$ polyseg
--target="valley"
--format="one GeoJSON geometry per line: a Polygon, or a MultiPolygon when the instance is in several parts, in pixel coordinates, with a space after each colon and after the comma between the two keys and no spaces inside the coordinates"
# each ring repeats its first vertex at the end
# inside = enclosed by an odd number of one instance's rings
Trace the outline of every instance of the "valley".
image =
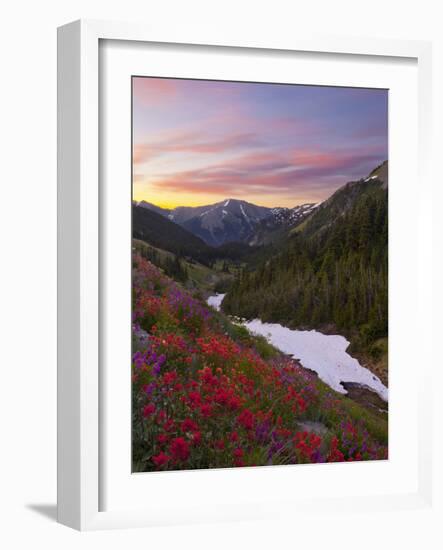
{"type": "Polygon", "coordinates": [[[132,472],[185,469],[216,468],[372,460],[386,460],[388,456],[388,429],[386,413],[356,394],[365,392],[365,388],[342,388],[348,395],[335,391],[312,371],[303,367],[299,361],[271,344],[266,339],[231,319],[216,308],[221,301],[220,295],[207,306],[198,293],[188,291],[135,251],[133,257],[132,451],[132,472]]]}
{"type": "Polygon", "coordinates": [[[387,90],[272,83],[133,77],[132,222],[132,467],[134,472],[380,460],[388,459],[388,163],[387,90]]]}
{"type": "MultiPolygon", "coordinates": [[[[342,336],[335,334],[328,335],[314,330],[292,330],[277,323],[264,323],[257,319],[248,321],[244,319],[236,318],[232,320],[246,328],[251,334],[265,337],[268,342],[281,352],[299,361],[301,366],[317,374],[321,380],[336,392],[348,395],[357,401],[382,412],[387,411],[388,389],[377,376],[367,368],[363,367],[356,358],[352,357],[348,352],[349,342],[342,336]]],[[[207,304],[219,311],[225,295],[220,293],[207,298],[207,304]]]]}
{"type": "Polygon", "coordinates": [[[276,322],[293,329],[316,329],[326,333],[341,333],[351,341],[351,352],[359,355],[363,362],[373,364],[387,385],[386,359],[387,353],[387,200],[388,174],[386,161],[363,179],[345,184],[320,205],[302,205],[289,209],[257,207],[245,201],[229,199],[221,203],[200,207],[181,207],[169,210],[146,204],[133,204],[133,235],[137,242],[156,249],[154,256],[144,255],[163,269],[167,263],[166,273],[175,276],[190,288],[198,289],[206,296],[214,292],[224,293],[223,310],[231,315],[268,322],[276,322]],[[215,246],[200,236],[201,225],[196,222],[209,216],[205,227],[213,229],[222,243],[215,246]],[[231,241],[234,217],[237,221],[239,233],[231,241]],[[244,223],[249,230],[247,242],[243,240],[246,231],[244,223]]]}
{"type": "MultiPolygon", "coordinates": [[[[171,212],[159,212],[152,208],[133,204],[133,353],[133,462],[135,471],[176,468],[155,437],[162,437],[167,445],[170,438],[149,421],[151,402],[158,391],[157,402],[169,394],[171,412],[186,407],[182,414],[201,417],[199,425],[189,419],[189,444],[177,438],[186,448],[181,459],[191,468],[243,465],[378,459],[387,457],[387,196],[387,167],[383,166],[363,180],[346,184],[320,205],[305,207],[302,215],[276,217],[276,209],[263,219],[259,208],[253,223],[252,209],[248,209],[250,226],[259,236],[260,245],[243,242],[241,229],[237,240],[213,246],[201,237],[199,224],[186,223],[188,228],[171,220],[171,212]],[[211,441],[225,430],[231,430],[232,422],[242,428],[233,435],[244,443],[217,441],[215,450],[200,442],[203,427],[211,441]],[[231,379],[249,383],[237,394],[234,386],[221,389],[231,379]],[[282,425],[278,439],[267,418],[282,425]],[[273,238],[265,242],[263,230],[272,226],[273,238]],[[193,388],[206,392],[205,402],[193,388]],[[249,446],[255,428],[254,447],[249,446]],[[211,419],[218,409],[216,425],[211,419]],[[295,443],[295,455],[288,448],[295,443]],[[273,409],[280,411],[274,419],[273,409]]],[[[231,236],[232,224],[226,219],[228,226],[220,241],[231,236]]],[[[245,220],[246,209],[241,203],[234,206],[245,220]]],[[[212,209],[205,207],[194,212],[198,217],[212,209]]],[[[188,208],[182,219],[191,220],[188,208]]]]}

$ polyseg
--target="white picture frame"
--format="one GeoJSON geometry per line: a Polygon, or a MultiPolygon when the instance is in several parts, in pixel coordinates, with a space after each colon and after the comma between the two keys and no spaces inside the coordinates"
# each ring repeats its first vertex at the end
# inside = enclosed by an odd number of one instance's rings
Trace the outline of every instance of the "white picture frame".
{"type": "MultiPolygon", "coordinates": [[[[432,187],[428,157],[431,141],[431,47],[429,43],[404,41],[303,35],[268,39],[236,37],[206,37],[203,29],[200,36],[187,36],[186,29],[167,37],[148,27],[124,23],[92,21],[78,21],[59,28],[58,37],[58,186],[58,278],[59,282],[58,325],[58,519],[60,523],[82,530],[183,523],[229,519],[254,519],[269,515],[290,516],[292,508],[300,504],[286,500],[266,507],[266,494],[261,501],[251,501],[248,509],[228,503],[197,508],[179,506],[173,510],[128,507],[125,503],[110,510],[102,511],[100,484],[103,479],[101,429],[104,409],[101,404],[100,305],[101,298],[100,269],[102,259],[100,213],[103,207],[100,191],[99,165],[100,153],[99,102],[100,41],[108,40],[134,43],[215,46],[248,53],[249,49],[286,53],[293,52],[330,53],[336,55],[385,57],[393,60],[414,59],[418,68],[418,175],[421,194],[432,187]]],[[[414,490],[382,495],[331,495],[327,503],[322,496],[303,501],[303,509],[319,509],[334,502],[334,506],[344,512],[351,509],[357,501],[361,507],[370,510],[431,507],[432,497],[431,402],[423,389],[430,384],[432,361],[424,362],[417,389],[419,423],[417,484],[414,490]]],[[[252,483],[257,483],[262,475],[259,469],[249,469],[248,475],[252,483]]],[[[430,225],[424,220],[420,240],[429,237],[430,225]]],[[[433,251],[426,249],[420,260],[427,266],[433,251]]],[[[193,483],[199,484],[193,473],[179,473],[174,476],[194,475],[193,483]]],[[[284,484],[285,470],[281,468],[279,476],[284,484]]],[[[427,298],[421,293],[417,303],[427,298]]]]}

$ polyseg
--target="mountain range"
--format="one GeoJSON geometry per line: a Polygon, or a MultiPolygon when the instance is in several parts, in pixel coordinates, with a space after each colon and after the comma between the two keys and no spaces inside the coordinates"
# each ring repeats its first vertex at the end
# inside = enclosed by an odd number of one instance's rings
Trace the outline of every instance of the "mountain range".
{"type": "Polygon", "coordinates": [[[173,209],[165,209],[145,201],[137,202],[136,206],[159,214],[203,240],[207,244],[215,247],[231,242],[239,242],[251,245],[260,245],[272,242],[282,228],[293,227],[301,222],[312,212],[316,205],[312,203],[300,205],[293,208],[276,207],[272,208],[255,205],[246,201],[230,198],[217,203],[203,206],[193,207],[180,206],[173,209]]]}
{"type": "Polygon", "coordinates": [[[343,334],[351,343],[351,352],[361,354],[365,361],[379,365],[379,373],[387,383],[388,315],[388,164],[387,160],[370,172],[366,177],[346,183],[320,204],[307,204],[292,208],[269,208],[230,198],[208,206],[167,209],[145,202],[133,203],[132,227],[135,247],[139,247],[148,259],[178,281],[197,292],[224,294],[221,309],[229,315],[272,323],[279,323],[290,328],[343,334]]]}
{"type": "Polygon", "coordinates": [[[375,188],[387,191],[388,184],[388,163],[386,161],[369,173],[367,177],[346,183],[320,204],[307,203],[291,208],[258,206],[243,200],[229,199],[209,205],[194,207],[179,206],[173,209],[162,208],[146,201],[133,202],[133,236],[161,249],[205,263],[218,259],[242,260],[247,257],[256,259],[258,253],[263,259],[282,249],[287,241],[297,234],[303,234],[306,238],[325,233],[329,227],[340,221],[360,200],[375,188]]]}
{"type": "Polygon", "coordinates": [[[388,165],[386,161],[370,173],[366,178],[346,183],[316,208],[303,222],[287,232],[286,236],[278,241],[268,256],[263,255],[260,261],[246,267],[230,288],[222,303],[222,309],[229,314],[249,319],[260,319],[265,322],[276,322],[295,328],[316,328],[320,330],[336,330],[352,339],[354,350],[366,350],[376,358],[381,352],[376,341],[388,335],[388,165]]]}

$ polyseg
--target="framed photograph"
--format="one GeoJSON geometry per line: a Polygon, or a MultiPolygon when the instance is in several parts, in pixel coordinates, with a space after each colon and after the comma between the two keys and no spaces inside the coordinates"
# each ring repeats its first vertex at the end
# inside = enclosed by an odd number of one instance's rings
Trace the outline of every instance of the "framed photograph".
{"type": "Polygon", "coordinates": [[[344,513],[357,503],[368,511],[431,507],[432,490],[430,421],[431,404],[423,388],[430,384],[432,353],[423,318],[431,314],[426,300],[432,249],[425,245],[432,230],[423,205],[431,185],[427,156],[430,148],[430,47],[428,43],[300,36],[271,41],[158,35],[150,29],[127,24],[80,21],[58,29],[59,202],[58,521],[80,530],[214,521],[284,517],[332,506],[344,513]],[[417,372],[415,357],[429,354],[417,372]]]}

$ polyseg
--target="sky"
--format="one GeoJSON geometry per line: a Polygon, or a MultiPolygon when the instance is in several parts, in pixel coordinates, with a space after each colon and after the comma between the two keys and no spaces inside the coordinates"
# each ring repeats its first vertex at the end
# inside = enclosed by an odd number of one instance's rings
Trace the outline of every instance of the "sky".
{"type": "Polygon", "coordinates": [[[364,177],[388,156],[388,133],[387,124],[388,92],[384,90],[279,84],[253,83],[138,77],[133,77],[133,198],[138,201],[145,200],[166,208],[212,204],[228,198],[243,199],[258,205],[292,207],[302,203],[323,201],[344,183],[364,177]]]}

